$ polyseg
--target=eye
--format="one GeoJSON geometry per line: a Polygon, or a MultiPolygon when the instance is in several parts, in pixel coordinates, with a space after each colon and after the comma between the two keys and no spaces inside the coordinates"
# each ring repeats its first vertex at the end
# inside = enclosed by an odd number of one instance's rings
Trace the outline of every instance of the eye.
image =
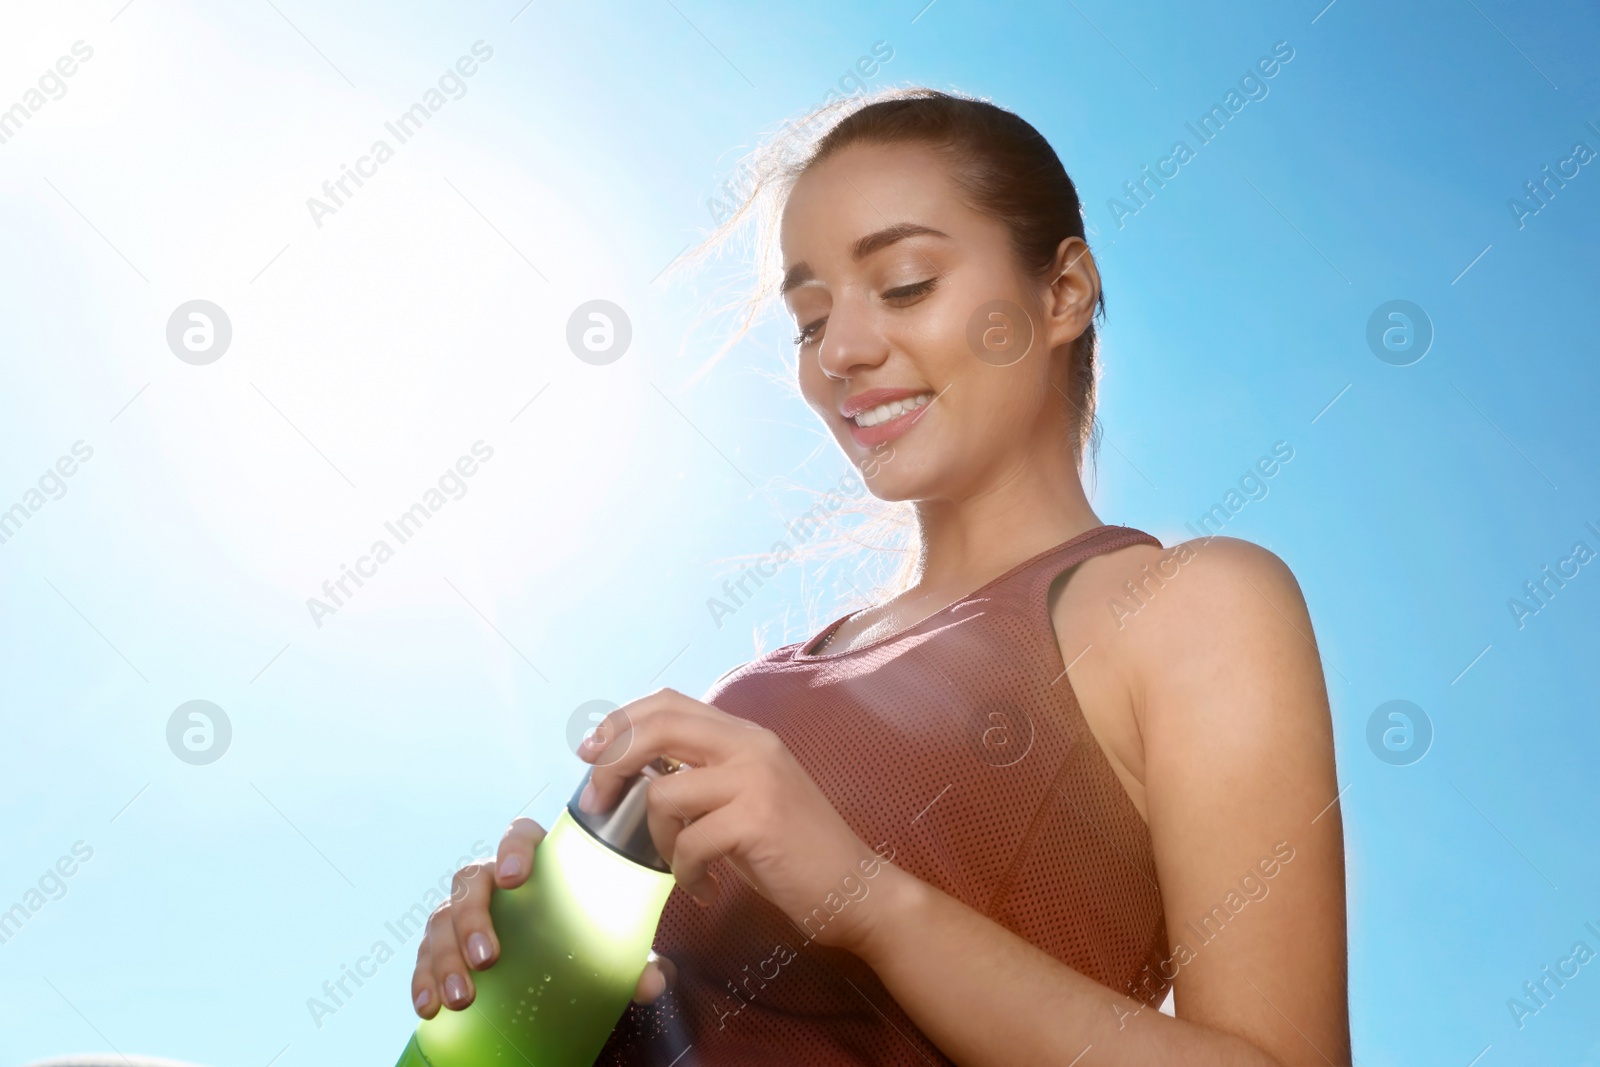
{"type": "Polygon", "coordinates": [[[825,316],[802,328],[800,332],[793,339],[793,343],[797,346],[802,346],[815,339],[815,335],[825,322],[825,316]]]}
{"type": "MultiPolygon", "coordinates": [[[[882,293],[884,299],[893,302],[914,300],[924,296],[936,287],[939,278],[935,277],[923,281],[887,290],[882,293]]],[[[816,334],[826,322],[826,316],[806,326],[791,339],[796,346],[803,346],[815,340],[816,334]]]]}
{"type": "Polygon", "coordinates": [[[882,294],[884,299],[892,301],[909,300],[921,297],[932,291],[939,280],[935,277],[919,282],[887,290],[882,294]]]}

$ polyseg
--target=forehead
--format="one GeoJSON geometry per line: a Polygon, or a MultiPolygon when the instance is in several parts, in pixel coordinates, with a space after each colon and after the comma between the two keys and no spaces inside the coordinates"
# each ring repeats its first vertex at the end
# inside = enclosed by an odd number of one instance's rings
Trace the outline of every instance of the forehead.
{"type": "Polygon", "coordinates": [[[934,148],[920,142],[880,144],[856,144],[845,148],[809,169],[794,183],[783,209],[779,238],[785,264],[844,252],[848,242],[893,223],[915,221],[953,234],[963,220],[971,221],[978,216],[959,199],[957,188],[949,176],[947,159],[934,148]]]}

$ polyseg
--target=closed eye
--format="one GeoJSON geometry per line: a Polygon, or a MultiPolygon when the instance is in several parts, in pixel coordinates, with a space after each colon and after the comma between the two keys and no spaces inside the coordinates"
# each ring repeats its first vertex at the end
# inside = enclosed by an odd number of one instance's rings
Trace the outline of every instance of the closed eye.
{"type": "Polygon", "coordinates": [[[936,276],[917,283],[886,290],[883,294],[885,300],[905,300],[918,298],[932,291],[936,285],[938,280],[936,276]]]}
{"type": "MultiPolygon", "coordinates": [[[[910,301],[923,297],[934,289],[938,282],[938,277],[884,291],[883,298],[889,301],[910,301]]],[[[796,346],[802,346],[814,340],[817,333],[827,321],[825,316],[802,328],[800,332],[791,339],[796,346]]]]}
{"type": "Polygon", "coordinates": [[[816,333],[826,321],[825,317],[804,327],[793,339],[793,343],[797,346],[802,346],[814,340],[816,333]]]}

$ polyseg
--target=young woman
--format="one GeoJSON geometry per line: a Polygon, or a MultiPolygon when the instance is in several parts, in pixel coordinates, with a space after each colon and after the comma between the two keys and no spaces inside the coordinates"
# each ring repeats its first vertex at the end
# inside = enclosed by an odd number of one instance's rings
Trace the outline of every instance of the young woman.
{"type": "MultiPolygon", "coordinates": [[[[729,672],[700,701],[666,688],[615,710],[581,755],[595,765],[588,808],[607,810],[627,778],[663,754],[687,765],[650,785],[651,834],[678,881],[635,998],[600,1063],[1349,1064],[1343,851],[1329,707],[1309,616],[1295,578],[1276,555],[1245,541],[1213,536],[1167,548],[1142,531],[1100,522],[1080,481],[1092,432],[1099,275],[1085,240],[1077,191],[1048,143],[1020,117],[986,103],[927,90],[892,90],[853,110],[777,171],[782,299],[797,328],[799,389],[877,499],[902,502],[914,518],[916,550],[903,592],[729,672]]],[[[474,970],[492,966],[499,950],[487,908],[493,890],[525,881],[544,830],[522,818],[507,831],[495,862],[463,869],[454,898],[432,915],[413,979],[415,1006],[424,1018],[472,1003],[474,970]]]]}

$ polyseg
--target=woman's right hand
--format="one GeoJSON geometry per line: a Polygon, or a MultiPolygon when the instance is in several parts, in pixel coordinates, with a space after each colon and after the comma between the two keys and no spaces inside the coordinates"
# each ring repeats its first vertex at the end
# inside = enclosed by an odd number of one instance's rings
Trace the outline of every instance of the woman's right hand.
{"type": "MultiPolygon", "coordinates": [[[[510,889],[523,884],[531,873],[535,849],[547,832],[531,818],[516,818],[501,840],[495,863],[470,863],[454,875],[451,896],[430,915],[419,949],[412,984],[414,1010],[424,1019],[433,1019],[442,1005],[461,1011],[472,1003],[476,991],[471,972],[493,966],[501,948],[491,923],[489,904],[495,888],[510,889]]],[[[633,1001],[643,1004],[654,1000],[672,985],[677,973],[671,961],[651,953],[634,993],[633,1001]]]]}

